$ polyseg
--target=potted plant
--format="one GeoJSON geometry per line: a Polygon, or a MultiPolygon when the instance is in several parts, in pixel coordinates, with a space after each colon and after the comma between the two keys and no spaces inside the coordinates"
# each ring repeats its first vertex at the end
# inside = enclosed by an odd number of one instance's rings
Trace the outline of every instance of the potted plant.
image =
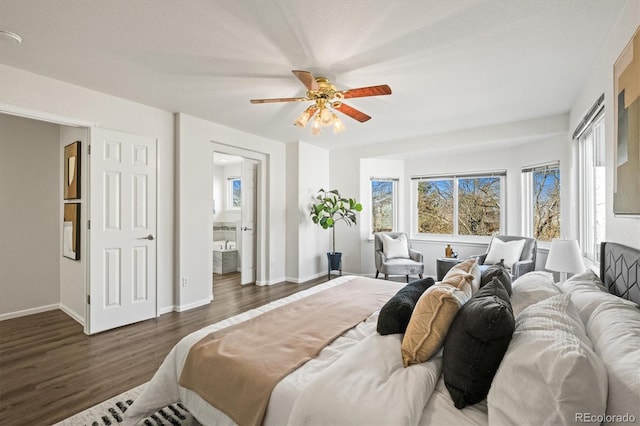
{"type": "Polygon", "coordinates": [[[335,224],[340,221],[346,222],[348,226],[355,225],[357,222],[356,213],[362,211],[362,205],[353,198],[345,198],[341,196],[338,190],[331,190],[327,191],[320,189],[316,197],[317,203],[311,205],[310,215],[313,222],[319,225],[324,229],[332,228],[332,251],[327,254],[329,265],[329,272],[332,270],[341,270],[341,259],[342,253],[335,251],[335,224]]]}

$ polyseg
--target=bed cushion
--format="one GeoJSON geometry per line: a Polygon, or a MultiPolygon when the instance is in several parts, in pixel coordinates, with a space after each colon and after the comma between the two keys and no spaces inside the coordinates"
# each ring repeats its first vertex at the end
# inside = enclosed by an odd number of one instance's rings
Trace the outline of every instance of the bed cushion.
{"type": "Polygon", "coordinates": [[[407,285],[401,289],[381,308],[378,319],[377,326],[377,332],[382,335],[395,334],[405,332],[415,306],[419,298],[427,288],[434,284],[433,278],[429,277],[424,279],[415,281],[407,285]]]}
{"type": "Polygon", "coordinates": [[[473,295],[480,288],[481,280],[481,270],[477,262],[477,258],[470,258],[454,265],[444,276],[443,281],[455,277],[459,275],[465,275],[470,274],[474,276],[471,282],[471,289],[473,295]]]}
{"type": "Polygon", "coordinates": [[[515,326],[515,322],[507,292],[498,278],[494,277],[492,281],[481,288],[460,310],[455,318],[445,339],[443,353],[443,366],[444,382],[457,409],[480,402],[486,398],[494,376],[510,342],[515,326]]]}
{"type": "Polygon", "coordinates": [[[555,286],[552,273],[541,271],[534,271],[526,274],[513,281],[512,286],[511,303],[514,315],[516,317],[527,307],[555,295],[560,294],[560,290],[555,286]]]}
{"type": "Polygon", "coordinates": [[[497,277],[510,297],[512,293],[512,281],[510,273],[504,265],[504,263],[501,259],[501,261],[495,264],[490,266],[484,270],[481,274],[481,278],[480,287],[482,287],[493,280],[494,277],[497,277]]]}
{"type": "Polygon", "coordinates": [[[440,350],[450,326],[459,309],[472,296],[471,283],[474,279],[474,275],[460,272],[452,274],[441,282],[437,282],[426,290],[419,299],[412,314],[402,341],[401,349],[404,366],[425,362],[440,350]]]}
{"type": "Polygon", "coordinates": [[[558,294],[526,308],[516,319],[516,327],[509,347],[495,376],[487,398],[490,424],[527,424],[531,425],[546,424],[575,424],[577,413],[588,413],[595,416],[605,415],[607,395],[607,372],[601,359],[592,349],[583,325],[567,294],[558,294]]]}
{"type": "Polygon", "coordinates": [[[608,417],[604,424],[628,424],[632,415],[638,421],[640,417],[640,311],[635,303],[610,295],[614,298],[601,302],[593,311],[587,323],[587,333],[593,344],[594,350],[601,358],[607,368],[609,389],[606,413],[608,417]]]}
{"type": "Polygon", "coordinates": [[[571,294],[571,299],[579,314],[585,326],[589,320],[594,310],[603,303],[607,301],[622,305],[629,304],[629,306],[636,306],[633,302],[621,298],[609,293],[599,277],[591,270],[586,271],[573,276],[564,282],[556,284],[563,293],[571,294]]]}
{"type": "Polygon", "coordinates": [[[510,270],[514,262],[519,261],[526,241],[524,239],[505,242],[497,238],[493,238],[489,250],[483,263],[486,264],[495,264],[503,260],[506,267],[510,270]]]}
{"type": "Polygon", "coordinates": [[[382,238],[383,247],[383,251],[386,257],[390,259],[397,258],[410,258],[407,239],[404,234],[400,234],[397,238],[393,238],[385,234],[381,234],[382,238]]]}

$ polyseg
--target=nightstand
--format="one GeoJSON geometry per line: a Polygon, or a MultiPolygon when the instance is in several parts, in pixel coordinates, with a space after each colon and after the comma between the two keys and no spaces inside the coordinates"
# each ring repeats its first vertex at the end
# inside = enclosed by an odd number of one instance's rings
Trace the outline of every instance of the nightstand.
{"type": "Polygon", "coordinates": [[[449,270],[455,265],[462,262],[464,259],[454,258],[441,257],[436,259],[437,281],[441,281],[449,270]]]}

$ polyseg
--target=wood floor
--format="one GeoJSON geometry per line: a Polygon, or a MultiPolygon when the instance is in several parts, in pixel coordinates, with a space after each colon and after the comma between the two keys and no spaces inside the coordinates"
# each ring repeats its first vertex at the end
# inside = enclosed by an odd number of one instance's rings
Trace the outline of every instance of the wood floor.
{"type": "Polygon", "coordinates": [[[207,325],[311,287],[327,280],[322,278],[301,284],[283,283],[270,286],[239,286],[239,273],[220,275],[214,274],[214,302],[207,306],[180,313],[168,313],[154,319],[91,336],[84,335],[82,326],[59,310],[4,321],[0,321],[0,425],[50,425],[149,380],[172,347],[184,336],[207,325]]]}

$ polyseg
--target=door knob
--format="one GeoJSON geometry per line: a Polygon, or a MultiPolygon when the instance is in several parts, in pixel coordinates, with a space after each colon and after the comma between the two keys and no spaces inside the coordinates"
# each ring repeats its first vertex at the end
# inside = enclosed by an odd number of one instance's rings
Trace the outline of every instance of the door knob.
{"type": "Polygon", "coordinates": [[[156,238],[151,234],[147,235],[149,236],[138,238],[139,239],[144,239],[152,241],[156,238]]]}
{"type": "Polygon", "coordinates": [[[242,228],[243,231],[250,231],[253,229],[246,227],[242,228]]]}

